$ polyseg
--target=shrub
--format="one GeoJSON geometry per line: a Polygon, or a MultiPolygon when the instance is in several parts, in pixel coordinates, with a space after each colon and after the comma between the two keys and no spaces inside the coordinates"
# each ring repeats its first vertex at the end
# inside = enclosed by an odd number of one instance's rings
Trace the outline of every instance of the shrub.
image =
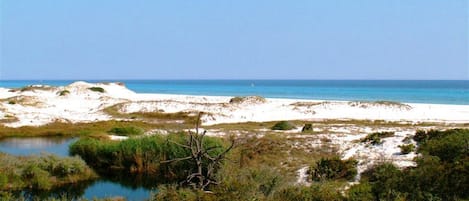
{"type": "Polygon", "coordinates": [[[326,180],[343,179],[352,180],[357,175],[357,171],[356,166],[358,162],[353,159],[342,160],[338,157],[334,157],[330,158],[323,158],[316,162],[314,166],[309,169],[309,172],[313,180],[318,181],[326,180]]]}
{"type": "Polygon", "coordinates": [[[302,132],[312,132],[313,130],[312,124],[308,123],[309,124],[305,124],[302,129],[302,132]]]}
{"type": "Polygon", "coordinates": [[[293,124],[287,121],[281,121],[277,123],[270,129],[275,130],[291,130],[296,128],[293,124]]]}
{"type": "Polygon", "coordinates": [[[70,92],[69,90],[63,90],[57,93],[59,94],[57,95],[61,96],[65,96],[71,93],[70,92]]]}
{"type": "Polygon", "coordinates": [[[365,143],[369,143],[373,145],[377,145],[382,144],[382,138],[389,137],[390,137],[394,136],[394,132],[376,132],[374,133],[368,134],[365,138],[361,139],[361,142],[365,143]]]}
{"type": "Polygon", "coordinates": [[[8,103],[9,104],[14,105],[12,104],[16,104],[16,101],[12,100],[9,100],[8,103]]]}
{"type": "Polygon", "coordinates": [[[101,87],[89,87],[91,88],[87,88],[90,90],[96,92],[104,93],[106,91],[101,87]]]}
{"type": "Polygon", "coordinates": [[[95,173],[88,167],[84,161],[77,157],[60,157],[53,155],[27,156],[14,156],[0,153],[0,191],[5,189],[14,190],[25,188],[29,188],[43,190],[47,190],[61,185],[73,183],[85,180],[89,180],[96,177],[95,173]],[[7,184],[2,185],[3,182],[7,182],[7,184]]]}
{"type": "Polygon", "coordinates": [[[400,145],[398,146],[401,150],[401,154],[407,154],[413,151],[414,151],[415,147],[414,144],[408,144],[404,145],[400,145]]]}
{"type": "Polygon", "coordinates": [[[469,198],[469,166],[469,151],[468,147],[469,137],[469,129],[452,129],[443,131],[432,130],[428,131],[418,131],[413,139],[420,144],[416,152],[420,154],[416,159],[417,167],[410,167],[403,170],[398,170],[393,164],[384,164],[378,165],[366,171],[362,175],[362,182],[369,182],[372,187],[373,200],[394,200],[398,199],[409,200],[465,200],[469,198]]]}
{"type": "Polygon", "coordinates": [[[141,128],[132,126],[128,126],[124,127],[115,127],[109,130],[108,133],[110,133],[121,136],[139,135],[143,134],[144,132],[145,131],[141,128]]]}
{"type": "Polygon", "coordinates": [[[361,183],[351,186],[347,193],[347,200],[350,201],[368,201],[373,200],[372,187],[368,182],[361,182],[361,183]]]}

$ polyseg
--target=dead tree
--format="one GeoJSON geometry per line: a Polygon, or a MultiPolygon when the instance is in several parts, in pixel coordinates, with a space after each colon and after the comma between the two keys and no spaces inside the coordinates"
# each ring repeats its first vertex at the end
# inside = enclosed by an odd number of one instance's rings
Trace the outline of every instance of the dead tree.
{"type": "Polygon", "coordinates": [[[217,185],[219,184],[215,177],[216,170],[219,168],[224,159],[226,154],[233,148],[234,144],[234,140],[232,137],[229,147],[225,149],[221,152],[215,155],[210,155],[209,153],[214,150],[224,148],[220,145],[216,145],[211,147],[205,147],[204,140],[206,134],[206,130],[199,134],[199,129],[201,118],[202,113],[199,113],[197,119],[195,131],[188,131],[189,137],[185,145],[174,141],[168,141],[169,143],[173,143],[190,151],[190,155],[189,156],[162,161],[162,163],[169,163],[189,160],[193,162],[195,165],[194,169],[189,174],[186,178],[181,184],[187,184],[191,186],[195,189],[206,190],[208,186],[212,184],[217,185]]]}

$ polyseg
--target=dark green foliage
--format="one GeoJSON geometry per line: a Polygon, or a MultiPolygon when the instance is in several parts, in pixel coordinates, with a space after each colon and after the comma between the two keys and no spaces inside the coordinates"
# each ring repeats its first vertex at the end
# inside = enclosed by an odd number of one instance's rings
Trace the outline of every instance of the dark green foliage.
{"type": "Polygon", "coordinates": [[[127,136],[136,135],[140,135],[144,133],[144,131],[142,128],[131,126],[127,126],[125,127],[115,127],[109,130],[108,133],[109,133],[121,136],[127,136]]]}
{"type": "Polygon", "coordinates": [[[363,179],[367,179],[363,182],[369,182],[372,186],[371,190],[374,197],[378,200],[394,200],[398,198],[401,194],[399,191],[399,186],[402,182],[402,172],[396,167],[390,163],[385,163],[376,166],[368,170],[362,174],[363,179]]]}
{"type": "Polygon", "coordinates": [[[281,121],[277,123],[270,129],[275,130],[291,130],[296,128],[291,122],[285,121],[281,121]]]}
{"type": "Polygon", "coordinates": [[[302,132],[312,132],[313,130],[312,124],[310,123],[306,124],[305,124],[302,129],[302,132]]]}
{"type": "Polygon", "coordinates": [[[415,150],[415,145],[413,144],[407,144],[405,145],[401,145],[397,146],[401,149],[401,154],[407,154],[415,150]]]}
{"type": "Polygon", "coordinates": [[[356,168],[357,162],[355,159],[342,160],[338,157],[331,158],[323,158],[316,162],[314,166],[310,168],[309,172],[315,182],[316,181],[328,180],[343,179],[352,180],[356,176],[357,172],[356,168]]]}
{"type": "Polygon", "coordinates": [[[360,141],[364,143],[369,143],[373,145],[377,145],[382,144],[382,138],[389,137],[390,137],[394,136],[394,132],[376,132],[368,135],[360,141]]]}
{"type": "Polygon", "coordinates": [[[106,91],[101,87],[89,87],[91,88],[87,88],[90,90],[96,92],[104,93],[106,91]]]}
{"type": "Polygon", "coordinates": [[[16,104],[16,101],[12,100],[11,100],[10,101],[9,99],[8,104],[13,104],[11,105],[16,104]]]}
{"type": "Polygon", "coordinates": [[[391,164],[385,164],[379,165],[363,173],[362,178],[362,182],[369,182],[372,187],[372,193],[375,200],[393,200],[397,199],[412,200],[460,200],[469,198],[469,166],[469,130],[465,129],[450,129],[452,130],[438,131],[434,130],[428,131],[418,131],[413,139],[419,143],[417,151],[421,155],[416,159],[417,163],[417,167],[410,167],[401,171],[391,164]]]}

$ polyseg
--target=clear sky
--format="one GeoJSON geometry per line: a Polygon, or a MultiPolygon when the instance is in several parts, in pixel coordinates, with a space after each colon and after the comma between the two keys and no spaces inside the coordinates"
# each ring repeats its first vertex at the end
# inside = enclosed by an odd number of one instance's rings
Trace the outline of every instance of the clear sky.
{"type": "Polygon", "coordinates": [[[1,50],[0,79],[309,79],[469,79],[468,0],[325,0],[321,1],[307,0],[170,0],[164,1],[148,0],[0,0],[1,24],[1,50]]]}

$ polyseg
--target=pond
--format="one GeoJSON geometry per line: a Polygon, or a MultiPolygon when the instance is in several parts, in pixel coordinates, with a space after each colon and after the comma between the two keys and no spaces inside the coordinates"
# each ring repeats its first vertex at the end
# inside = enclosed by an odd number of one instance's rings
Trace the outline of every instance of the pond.
{"type": "MultiPolygon", "coordinates": [[[[147,177],[144,175],[129,175],[126,173],[118,173],[110,174],[97,172],[100,176],[99,180],[84,182],[66,186],[48,191],[24,191],[20,192],[26,197],[36,197],[43,198],[49,196],[54,196],[66,194],[70,197],[83,197],[88,199],[110,197],[123,197],[130,201],[138,201],[148,199],[152,189],[154,189],[156,183],[156,178],[147,177]]],[[[77,138],[61,137],[10,137],[0,139],[0,152],[2,152],[14,155],[29,155],[45,153],[51,153],[60,156],[68,156],[68,149],[70,144],[77,140],[77,138]]]]}

